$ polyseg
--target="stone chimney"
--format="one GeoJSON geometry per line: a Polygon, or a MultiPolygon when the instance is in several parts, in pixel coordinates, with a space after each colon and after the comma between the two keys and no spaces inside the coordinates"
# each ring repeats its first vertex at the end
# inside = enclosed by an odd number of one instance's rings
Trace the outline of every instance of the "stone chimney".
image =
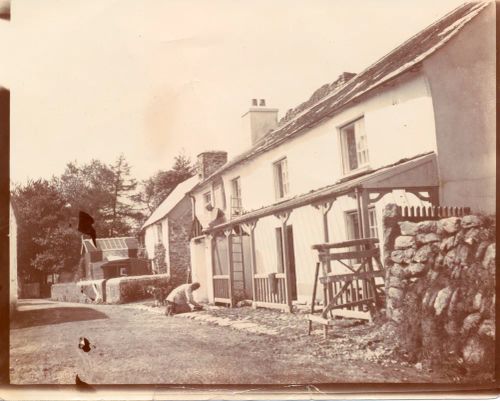
{"type": "Polygon", "coordinates": [[[198,176],[200,181],[206,179],[222,166],[227,163],[227,152],[223,151],[209,151],[201,153],[197,156],[197,164],[198,176]]]}
{"type": "Polygon", "coordinates": [[[245,134],[249,136],[252,145],[255,145],[256,142],[272,130],[277,127],[277,122],[278,109],[266,107],[266,103],[265,99],[252,99],[250,109],[242,117],[245,134]]]}

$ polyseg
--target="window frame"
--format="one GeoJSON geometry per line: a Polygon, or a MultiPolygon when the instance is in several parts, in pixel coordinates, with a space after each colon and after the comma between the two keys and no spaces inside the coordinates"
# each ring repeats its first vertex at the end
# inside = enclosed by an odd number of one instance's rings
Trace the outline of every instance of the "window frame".
{"type": "Polygon", "coordinates": [[[338,127],[338,131],[340,155],[343,175],[349,175],[369,169],[370,161],[369,149],[367,135],[365,125],[365,119],[364,115],[362,115],[338,127]],[[346,129],[352,126],[354,127],[354,142],[357,167],[350,169],[349,151],[346,129]],[[361,120],[363,127],[363,133],[360,137],[364,139],[363,143],[364,147],[359,151],[358,147],[359,140],[358,135],[358,129],[356,128],[361,120]],[[365,160],[362,164],[360,154],[364,153],[365,160]]]}
{"type": "Polygon", "coordinates": [[[155,224],[156,230],[156,243],[159,244],[163,244],[163,226],[162,222],[158,222],[155,224]]]}
{"type": "Polygon", "coordinates": [[[288,160],[286,156],[273,162],[273,172],[275,192],[275,199],[280,200],[285,198],[289,196],[290,192],[290,187],[288,169],[288,160]]]}
{"type": "Polygon", "coordinates": [[[243,209],[242,204],[242,198],[241,177],[239,176],[236,177],[230,180],[231,188],[231,197],[230,201],[231,207],[231,215],[241,214],[243,209]],[[234,209],[238,209],[238,213],[234,213],[234,209]],[[235,201],[236,200],[237,205],[234,205],[235,201]]]}
{"type": "Polygon", "coordinates": [[[213,204],[212,195],[212,191],[210,190],[207,191],[202,193],[203,204],[205,209],[208,210],[212,210],[214,206],[213,204]]]}

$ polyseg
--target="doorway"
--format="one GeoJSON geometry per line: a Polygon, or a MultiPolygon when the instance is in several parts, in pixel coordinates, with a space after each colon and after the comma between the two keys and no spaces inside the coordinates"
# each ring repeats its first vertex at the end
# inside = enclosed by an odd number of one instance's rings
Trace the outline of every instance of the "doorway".
{"type": "MultiPolygon", "coordinates": [[[[297,290],[296,275],[295,258],[294,245],[293,228],[291,225],[287,225],[286,227],[287,233],[286,231],[287,246],[288,254],[287,254],[290,266],[290,275],[289,279],[291,283],[292,295],[292,300],[297,300],[297,290]]],[[[282,228],[278,227],[276,231],[277,259],[278,259],[278,273],[285,273],[284,256],[284,243],[283,239],[282,228]]]]}

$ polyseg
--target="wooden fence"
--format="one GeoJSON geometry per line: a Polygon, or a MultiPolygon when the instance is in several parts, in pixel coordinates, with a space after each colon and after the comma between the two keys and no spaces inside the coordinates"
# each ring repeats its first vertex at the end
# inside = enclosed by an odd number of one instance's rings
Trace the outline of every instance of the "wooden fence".
{"type": "Polygon", "coordinates": [[[229,286],[230,284],[229,279],[229,275],[213,275],[214,298],[215,302],[227,303],[231,303],[229,286]]]}
{"type": "Polygon", "coordinates": [[[273,277],[268,274],[254,274],[255,298],[254,303],[256,307],[263,307],[283,309],[287,307],[285,273],[276,273],[273,277]]]}
{"type": "Polygon", "coordinates": [[[404,207],[398,206],[398,213],[401,220],[413,221],[432,220],[438,220],[443,218],[452,217],[462,217],[466,215],[470,214],[470,207],[454,207],[440,206],[418,207],[404,207]]]}

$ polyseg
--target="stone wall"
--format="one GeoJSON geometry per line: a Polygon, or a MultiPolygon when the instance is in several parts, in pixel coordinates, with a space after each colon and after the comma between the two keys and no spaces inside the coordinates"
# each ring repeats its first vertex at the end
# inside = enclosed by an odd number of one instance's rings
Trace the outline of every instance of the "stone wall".
{"type": "Polygon", "coordinates": [[[190,277],[188,277],[191,268],[190,251],[189,242],[190,244],[190,231],[192,223],[192,212],[190,206],[184,209],[184,213],[177,218],[170,220],[168,237],[169,239],[169,271],[171,278],[171,283],[174,287],[187,282],[190,277]]]}
{"type": "Polygon", "coordinates": [[[495,316],[495,218],[476,215],[444,218],[440,220],[415,222],[399,221],[395,205],[387,205],[384,215],[384,249],[386,273],[386,316],[398,325],[402,347],[413,360],[452,360],[458,365],[462,364],[469,370],[492,367],[494,362],[495,316]]]}
{"type": "Polygon", "coordinates": [[[51,299],[57,301],[67,302],[90,303],[92,298],[94,299],[99,298],[99,301],[106,299],[105,292],[105,280],[101,279],[97,280],[90,280],[67,283],[59,283],[51,285],[51,299]],[[94,283],[95,284],[98,292],[97,297],[93,288],[94,283]]]}
{"type": "Polygon", "coordinates": [[[168,274],[159,274],[157,275],[135,276],[110,279],[106,281],[106,303],[118,304],[136,301],[146,299],[152,296],[146,292],[147,286],[166,287],[170,286],[170,278],[168,274]]]}

